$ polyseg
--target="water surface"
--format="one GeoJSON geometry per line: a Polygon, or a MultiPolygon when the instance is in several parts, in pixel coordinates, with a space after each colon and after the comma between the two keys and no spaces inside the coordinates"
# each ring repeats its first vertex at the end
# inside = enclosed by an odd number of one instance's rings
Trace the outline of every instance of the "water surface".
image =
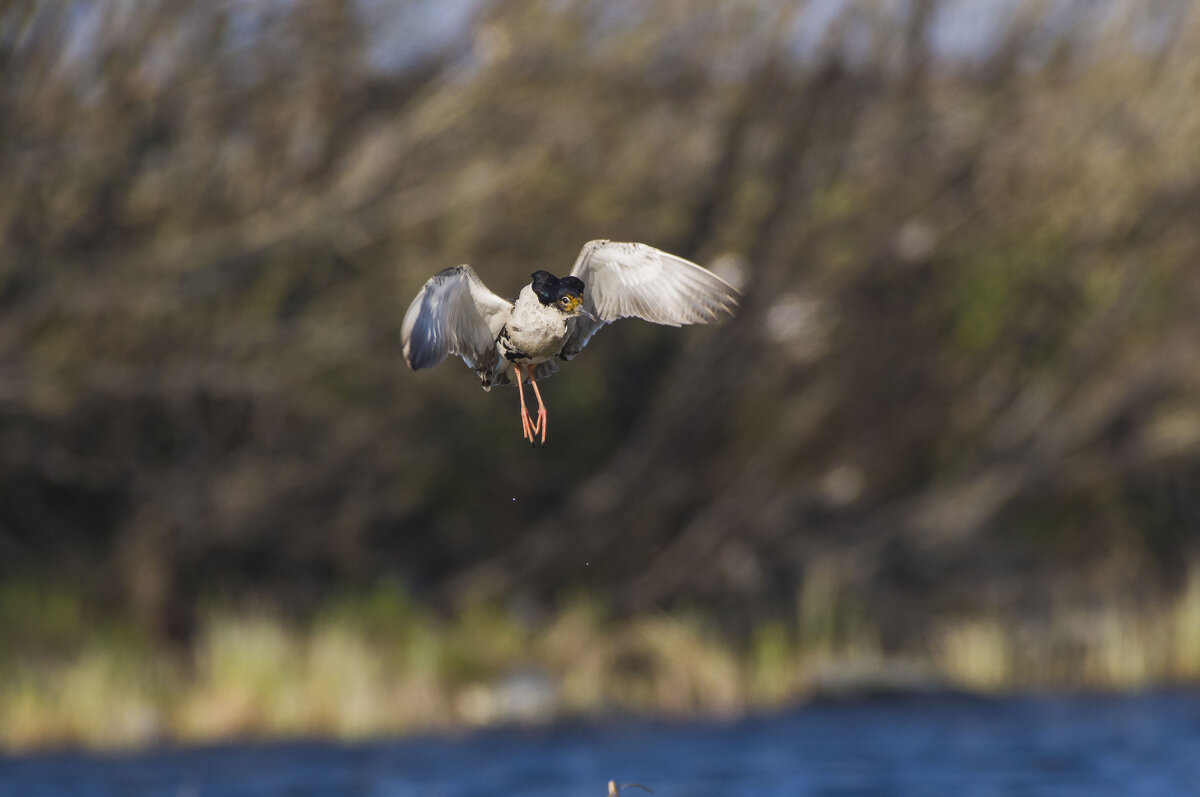
{"type": "MultiPolygon", "coordinates": [[[[608,779],[643,782],[659,797],[781,795],[1056,795],[1119,795],[1123,797],[1200,795],[1200,693],[1158,693],[1134,697],[1028,697],[993,700],[962,698],[914,698],[810,706],[787,713],[717,724],[620,721],[490,730],[456,739],[407,739],[354,744],[318,742],[237,745],[159,750],[131,755],[60,753],[0,758],[0,797],[81,796],[246,797],[269,795],[328,797],[383,796],[474,797],[502,795],[603,797],[608,779]]],[[[646,793],[630,789],[623,797],[646,793]]]]}

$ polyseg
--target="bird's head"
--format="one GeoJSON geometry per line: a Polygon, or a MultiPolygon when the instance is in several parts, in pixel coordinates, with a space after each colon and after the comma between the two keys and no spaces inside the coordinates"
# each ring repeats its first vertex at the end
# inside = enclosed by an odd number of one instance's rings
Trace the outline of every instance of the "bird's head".
{"type": "Polygon", "coordinates": [[[574,276],[558,278],[546,271],[537,271],[532,274],[532,288],[542,305],[552,306],[569,316],[588,315],[583,308],[583,291],[585,286],[582,280],[574,276]]]}

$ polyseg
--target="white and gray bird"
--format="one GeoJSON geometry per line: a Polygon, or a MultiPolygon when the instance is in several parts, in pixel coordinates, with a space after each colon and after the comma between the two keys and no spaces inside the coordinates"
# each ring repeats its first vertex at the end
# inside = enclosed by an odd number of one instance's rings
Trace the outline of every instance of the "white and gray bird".
{"type": "Polygon", "coordinates": [[[628,316],[670,326],[713,322],[732,315],[740,294],[731,284],[698,265],[645,244],[596,240],[584,245],[569,276],[559,278],[546,271],[536,270],[513,303],[491,292],[468,264],[447,268],[429,279],[408,308],[401,327],[402,356],[413,371],[436,366],[450,354],[459,355],[479,376],[485,390],[515,381],[518,387],[524,437],[531,442],[546,440],[547,412],[536,381],[557,372],[559,362],[573,359],[603,325],[628,316]],[[538,402],[537,420],[531,420],[525,404],[523,381],[530,382],[538,402]]]}

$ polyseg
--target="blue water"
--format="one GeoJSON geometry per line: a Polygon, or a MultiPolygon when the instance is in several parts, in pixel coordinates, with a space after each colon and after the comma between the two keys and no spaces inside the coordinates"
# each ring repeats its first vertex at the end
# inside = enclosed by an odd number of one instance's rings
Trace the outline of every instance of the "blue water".
{"type": "MultiPolygon", "coordinates": [[[[1119,795],[1123,797],[1200,795],[1200,693],[1160,693],[1135,697],[1030,697],[1010,699],[918,698],[811,706],[787,713],[720,724],[625,721],[486,731],[456,739],[393,740],[354,744],[316,742],[167,749],[132,755],[54,754],[0,758],[0,797],[80,796],[247,797],[260,795],[466,797],[499,795],[603,797],[608,779],[640,782],[654,789],[656,797],[770,795],[1014,795],[1119,795]]],[[[630,788],[622,797],[646,794],[630,788]]]]}

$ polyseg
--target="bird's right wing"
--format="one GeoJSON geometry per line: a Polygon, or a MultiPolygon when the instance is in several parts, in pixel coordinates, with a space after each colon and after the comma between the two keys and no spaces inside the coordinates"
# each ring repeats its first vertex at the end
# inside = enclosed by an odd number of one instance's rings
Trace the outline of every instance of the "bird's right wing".
{"type": "Polygon", "coordinates": [[[489,290],[470,266],[464,264],[443,270],[429,279],[408,308],[401,327],[402,352],[406,362],[414,370],[430,368],[442,362],[449,353],[459,355],[472,368],[481,372],[494,368],[498,357],[495,340],[512,309],[512,304],[489,290]]]}
{"type": "Polygon", "coordinates": [[[642,243],[595,240],[584,245],[570,274],[584,281],[583,304],[589,315],[573,317],[570,322],[570,332],[561,356],[568,360],[575,356],[601,327],[620,318],[635,317],[659,324],[674,326],[718,321],[733,314],[740,295],[737,289],[713,273],[690,261],[642,243]]]}

